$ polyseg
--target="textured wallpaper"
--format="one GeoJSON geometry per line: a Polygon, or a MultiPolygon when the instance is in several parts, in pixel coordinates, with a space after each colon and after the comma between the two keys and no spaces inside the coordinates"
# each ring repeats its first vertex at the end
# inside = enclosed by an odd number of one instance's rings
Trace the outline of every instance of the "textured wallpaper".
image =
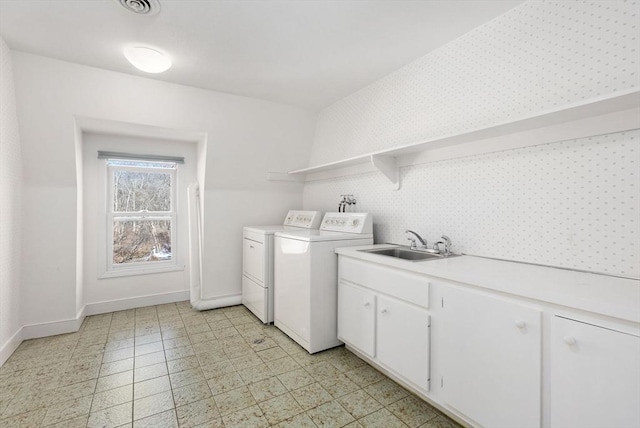
{"type": "MultiPolygon", "coordinates": [[[[376,243],[407,243],[404,229],[415,229],[431,242],[445,234],[451,238],[457,252],[623,275],[640,277],[640,138],[638,130],[447,160],[401,168],[401,190],[392,192],[389,182],[378,172],[306,183],[304,191],[304,209],[334,210],[341,194],[355,194],[359,210],[373,213],[376,243]]],[[[500,123],[583,100],[640,87],[640,1],[582,1],[565,0],[559,1],[529,1],[337,102],[320,113],[310,166],[500,123]]]]}
{"type": "MultiPolygon", "coordinates": [[[[19,315],[20,303],[21,253],[22,211],[22,160],[18,125],[16,113],[16,105],[10,49],[0,37],[0,351],[6,345],[8,340],[21,328],[19,315]]],[[[0,358],[5,354],[0,353],[0,358]]]]}
{"type": "Polygon", "coordinates": [[[639,52],[640,40],[640,1],[585,1],[563,0],[559,1],[529,1],[499,17],[413,62],[323,110],[320,114],[309,167],[357,155],[487,126],[559,106],[640,86],[639,52]]]}
{"type": "Polygon", "coordinates": [[[373,213],[375,243],[396,243],[407,245],[405,229],[413,229],[427,239],[430,245],[443,234],[450,237],[456,252],[629,276],[640,277],[640,131],[634,131],[587,138],[442,161],[401,168],[401,190],[393,191],[388,180],[376,172],[306,183],[304,194],[304,209],[334,211],[340,194],[355,194],[358,210],[373,213]]]}

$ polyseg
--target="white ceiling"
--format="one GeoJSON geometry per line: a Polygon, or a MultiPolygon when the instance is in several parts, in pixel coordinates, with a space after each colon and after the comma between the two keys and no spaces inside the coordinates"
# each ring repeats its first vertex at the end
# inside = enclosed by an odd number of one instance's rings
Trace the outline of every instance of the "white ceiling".
{"type": "Polygon", "coordinates": [[[318,109],[330,104],[520,4],[524,0],[269,0],[256,1],[232,0],[160,0],[161,12],[154,16],[140,16],[126,11],[113,0],[0,0],[0,34],[13,49],[86,65],[198,87],[318,109]],[[122,46],[128,43],[139,43],[164,50],[174,59],[174,66],[161,75],[149,75],[134,69],[122,56],[122,46]]]}

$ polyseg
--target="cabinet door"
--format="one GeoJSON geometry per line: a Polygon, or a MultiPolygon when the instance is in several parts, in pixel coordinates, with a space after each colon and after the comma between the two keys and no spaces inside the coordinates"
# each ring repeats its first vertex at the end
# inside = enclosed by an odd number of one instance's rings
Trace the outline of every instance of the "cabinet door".
{"type": "Polygon", "coordinates": [[[550,406],[551,420],[551,427],[610,428],[640,426],[640,338],[632,335],[560,317],[553,317],[551,324],[551,402],[550,406]]]}
{"type": "Polygon", "coordinates": [[[427,311],[395,299],[382,296],[378,296],[377,309],[377,357],[379,362],[419,387],[425,391],[429,391],[430,335],[430,318],[427,311]]]}
{"type": "Polygon", "coordinates": [[[541,312],[513,302],[447,286],[442,288],[441,312],[434,324],[439,321],[438,329],[442,371],[441,383],[443,396],[446,403],[483,426],[490,427],[539,427],[541,423],[541,312]]]}
{"type": "Polygon", "coordinates": [[[375,294],[363,288],[349,284],[344,282],[340,282],[338,293],[338,339],[356,348],[371,358],[375,358],[375,344],[374,339],[375,325],[374,321],[376,300],[375,294]]]}

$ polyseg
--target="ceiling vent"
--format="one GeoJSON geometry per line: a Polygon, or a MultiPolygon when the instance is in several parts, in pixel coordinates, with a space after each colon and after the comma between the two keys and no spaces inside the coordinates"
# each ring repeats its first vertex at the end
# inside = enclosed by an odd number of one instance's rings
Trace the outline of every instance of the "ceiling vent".
{"type": "Polygon", "coordinates": [[[151,16],[157,14],[160,10],[160,5],[158,0],[114,0],[119,4],[125,9],[138,15],[144,15],[151,16]]]}

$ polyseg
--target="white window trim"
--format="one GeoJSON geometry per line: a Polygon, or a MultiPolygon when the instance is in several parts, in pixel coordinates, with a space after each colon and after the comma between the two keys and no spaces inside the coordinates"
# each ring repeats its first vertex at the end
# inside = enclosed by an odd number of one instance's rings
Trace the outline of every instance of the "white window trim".
{"type": "Polygon", "coordinates": [[[108,160],[104,160],[105,171],[103,175],[106,179],[105,188],[105,205],[103,211],[104,224],[102,242],[106,245],[100,246],[103,250],[99,254],[100,259],[98,277],[99,279],[106,278],[151,274],[184,270],[184,266],[178,265],[179,256],[177,239],[179,226],[177,221],[178,203],[177,191],[178,185],[178,165],[173,169],[150,168],[114,165],[108,165],[108,160]],[[125,218],[155,220],[171,219],[171,248],[172,256],[170,261],[140,262],[133,264],[113,265],[113,220],[119,218],[125,218]],[[113,208],[114,193],[113,178],[114,170],[134,170],[139,172],[158,173],[169,173],[171,177],[171,212],[154,212],[150,211],[132,212],[122,212],[114,213],[113,208]]]}

